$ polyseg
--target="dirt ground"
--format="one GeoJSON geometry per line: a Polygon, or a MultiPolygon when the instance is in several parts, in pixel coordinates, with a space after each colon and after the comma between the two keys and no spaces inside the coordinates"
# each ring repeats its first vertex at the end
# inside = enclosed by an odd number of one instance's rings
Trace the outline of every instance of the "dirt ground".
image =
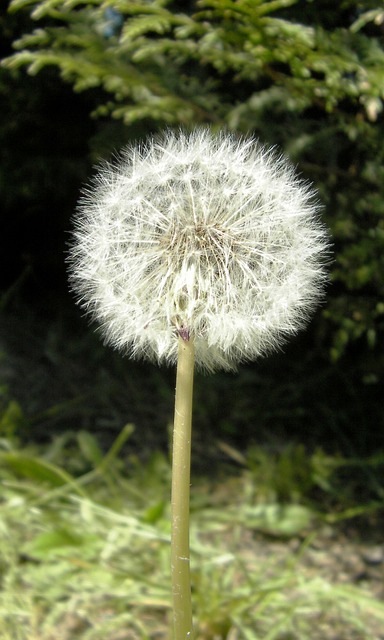
{"type": "MultiPolygon", "coordinates": [[[[264,536],[250,534],[248,541],[244,540],[243,553],[251,566],[269,556],[274,558],[274,566],[280,562],[284,564],[289,556],[295,558],[297,569],[305,580],[322,579],[333,586],[350,587],[358,587],[368,596],[374,597],[384,603],[384,540],[382,536],[383,529],[377,528],[366,530],[365,535],[358,524],[357,528],[350,526],[346,527],[324,526],[311,540],[307,546],[302,539],[294,538],[288,541],[266,540],[264,536]]],[[[363,640],[370,638],[377,640],[384,640],[384,620],[381,622],[373,617],[368,608],[363,605],[356,606],[356,611],[367,626],[361,631],[353,627],[345,626],[338,617],[331,613],[314,617],[311,640],[363,640]]],[[[289,633],[281,635],[281,640],[295,640],[295,636],[289,633]]]]}

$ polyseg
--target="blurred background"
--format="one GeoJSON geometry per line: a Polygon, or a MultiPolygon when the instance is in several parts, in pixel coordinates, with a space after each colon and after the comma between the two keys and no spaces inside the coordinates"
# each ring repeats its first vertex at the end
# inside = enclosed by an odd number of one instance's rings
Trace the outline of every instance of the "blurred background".
{"type": "Polygon", "coordinates": [[[94,164],[113,155],[128,141],[139,140],[162,128],[204,124],[256,135],[262,141],[276,146],[292,159],[301,175],[314,183],[323,206],[323,216],[332,233],[334,255],[326,301],[306,329],[277,354],[240,368],[237,374],[196,375],[193,463],[205,470],[229,456],[218,442],[243,452],[255,443],[277,451],[290,443],[299,443],[308,452],[320,447],[327,452],[357,458],[375,455],[383,450],[384,220],[383,116],[384,80],[384,14],[381,3],[367,0],[260,2],[73,2],[17,0],[0,4],[0,189],[1,197],[0,396],[3,436],[12,433],[23,442],[45,443],[63,432],[85,430],[96,435],[103,448],[107,448],[128,421],[136,427],[129,444],[144,456],[158,448],[167,450],[173,407],[174,371],[131,361],[104,347],[95,327],[89,327],[68,290],[65,257],[73,212],[83,184],[92,174],[94,164]]]}

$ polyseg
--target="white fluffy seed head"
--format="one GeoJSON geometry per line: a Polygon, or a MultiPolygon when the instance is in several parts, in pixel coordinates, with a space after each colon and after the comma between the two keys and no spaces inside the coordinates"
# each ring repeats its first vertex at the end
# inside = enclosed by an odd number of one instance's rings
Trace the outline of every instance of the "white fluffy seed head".
{"type": "Polygon", "coordinates": [[[75,220],[75,232],[69,255],[70,281],[80,303],[99,323],[108,342],[133,356],[171,363],[176,361],[178,336],[194,338],[197,366],[205,370],[232,369],[240,362],[254,359],[278,346],[301,327],[322,295],[328,246],[327,233],[319,218],[313,190],[299,179],[288,162],[252,139],[239,138],[227,133],[214,135],[207,129],[198,129],[191,133],[167,131],[140,148],[126,147],[116,163],[103,165],[80,202],[75,220]]]}

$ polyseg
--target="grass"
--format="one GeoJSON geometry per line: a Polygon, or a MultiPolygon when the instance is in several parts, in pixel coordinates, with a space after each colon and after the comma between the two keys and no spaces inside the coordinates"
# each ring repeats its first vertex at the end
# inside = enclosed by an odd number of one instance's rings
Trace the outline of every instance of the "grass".
{"type": "MultiPolygon", "coordinates": [[[[167,640],[170,636],[169,522],[170,465],[166,457],[156,452],[145,465],[127,450],[132,428],[127,425],[105,456],[90,433],[65,434],[42,449],[19,447],[11,437],[1,439],[1,481],[0,559],[1,577],[0,608],[0,639],[5,640],[167,640]]],[[[308,459],[300,448],[289,449],[278,457],[253,449],[244,457],[242,470],[214,481],[195,477],[192,489],[191,561],[194,610],[198,640],[363,640],[378,640],[384,623],[384,604],[368,589],[316,572],[305,560],[308,550],[343,514],[342,506],[321,514],[300,491],[300,482],[308,493],[321,484],[333,501],[333,472],[341,463],[316,453],[308,459]],[[279,484],[274,480],[273,468],[280,473],[279,484]],[[281,475],[286,473],[286,482],[281,485],[281,475]]]]}

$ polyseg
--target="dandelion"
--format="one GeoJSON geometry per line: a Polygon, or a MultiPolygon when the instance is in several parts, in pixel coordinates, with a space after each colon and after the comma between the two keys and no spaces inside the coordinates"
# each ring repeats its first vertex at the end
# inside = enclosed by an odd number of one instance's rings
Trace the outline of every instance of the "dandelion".
{"type": "Polygon", "coordinates": [[[188,531],[190,446],[193,376],[194,365],[209,372],[234,369],[239,363],[255,359],[278,347],[303,326],[323,294],[327,233],[318,216],[318,207],[313,189],[300,179],[287,161],[251,138],[240,138],[227,133],[214,135],[207,129],[199,129],[191,133],[167,131],[141,147],[128,146],[113,164],[104,164],[81,200],[75,221],[75,231],[69,257],[71,284],[80,304],[99,324],[107,342],[133,357],[147,358],[159,363],[177,363],[172,486],[172,568],[175,632],[176,640],[191,638],[192,622],[189,591],[189,554],[188,531]]]}
{"type": "Polygon", "coordinates": [[[132,356],[173,363],[177,360],[177,335],[193,336],[196,366],[209,371],[235,368],[238,363],[256,358],[279,346],[302,326],[322,294],[324,249],[327,243],[323,225],[319,221],[313,191],[296,177],[292,168],[285,160],[255,142],[226,134],[214,136],[206,129],[189,134],[168,132],[139,149],[127,147],[115,165],[105,164],[100,170],[92,187],[84,195],[78,210],[75,239],[70,255],[72,284],[83,307],[98,320],[107,341],[132,356]]]}

